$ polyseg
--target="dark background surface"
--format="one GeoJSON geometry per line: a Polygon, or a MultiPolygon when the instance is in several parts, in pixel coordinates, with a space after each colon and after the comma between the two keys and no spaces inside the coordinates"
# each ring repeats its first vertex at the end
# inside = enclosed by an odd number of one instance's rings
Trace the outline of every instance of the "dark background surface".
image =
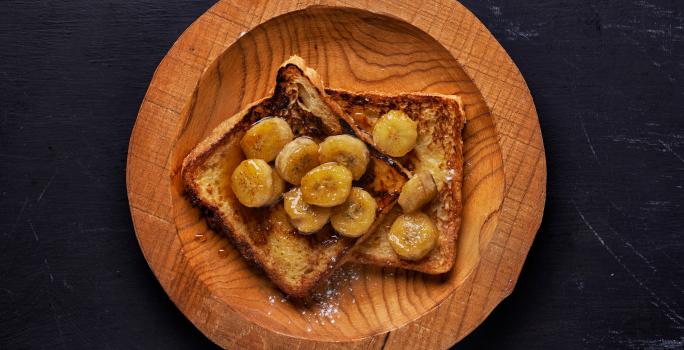
{"type": "MultiPolygon", "coordinates": [[[[544,220],[513,294],[474,332],[455,348],[462,349],[684,349],[684,188],[684,2],[679,0],[605,1],[544,1],[468,0],[462,2],[477,15],[503,45],[522,71],[535,99],[545,143],[548,166],[548,194],[544,220]]],[[[181,349],[214,347],[172,304],[148,268],[135,239],[126,198],[125,164],[128,140],[140,104],[155,67],[181,32],[210,6],[213,1],[30,1],[2,1],[0,16],[0,349],[156,348],[181,349]]]]}

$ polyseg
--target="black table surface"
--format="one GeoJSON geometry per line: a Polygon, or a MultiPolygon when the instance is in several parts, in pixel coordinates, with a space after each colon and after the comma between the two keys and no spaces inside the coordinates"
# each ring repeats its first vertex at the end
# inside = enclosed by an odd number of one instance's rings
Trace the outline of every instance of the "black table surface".
{"type": "MultiPolygon", "coordinates": [[[[461,349],[684,349],[684,188],[684,0],[596,1],[562,0],[465,0],[464,5],[474,12],[498,39],[522,71],[536,102],[548,161],[548,193],[543,222],[514,291],[480,327],[455,347],[461,349]]],[[[2,1],[0,15],[0,349],[45,348],[54,349],[131,348],[195,349],[215,347],[172,304],[147,266],[134,236],[125,189],[125,172],[128,141],[142,99],[157,64],[188,25],[212,5],[212,1],[44,1],[2,1]]]]}

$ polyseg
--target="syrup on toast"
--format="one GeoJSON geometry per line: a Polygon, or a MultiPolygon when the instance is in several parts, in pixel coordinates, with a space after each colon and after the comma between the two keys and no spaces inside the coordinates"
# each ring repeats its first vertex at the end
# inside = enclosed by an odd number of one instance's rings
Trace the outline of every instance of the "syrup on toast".
{"type": "MultiPolygon", "coordinates": [[[[252,124],[263,118],[276,116],[285,119],[296,136],[308,136],[319,142],[327,136],[345,133],[351,134],[358,128],[349,126],[354,123],[326,94],[322,83],[313,69],[306,67],[302,58],[294,56],[280,67],[277,73],[275,90],[272,95],[254,103],[221,124],[184,159],[182,173],[186,193],[191,202],[202,209],[211,228],[226,235],[246,259],[263,270],[266,274],[282,291],[296,299],[307,299],[317,284],[344,262],[344,257],[353,247],[369,237],[369,233],[357,239],[337,235],[328,223],[321,231],[310,235],[298,234],[289,222],[281,201],[269,207],[249,208],[241,205],[231,190],[231,173],[244,158],[239,141],[252,124]]],[[[367,172],[353,185],[363,188],[373,196],[378,205],[377,218],[369,232],[373,232],[393,206],[403,185],[407,179],[406,170],[391,159],[383,155],[369,145],[371,155],[367,172]]]]}

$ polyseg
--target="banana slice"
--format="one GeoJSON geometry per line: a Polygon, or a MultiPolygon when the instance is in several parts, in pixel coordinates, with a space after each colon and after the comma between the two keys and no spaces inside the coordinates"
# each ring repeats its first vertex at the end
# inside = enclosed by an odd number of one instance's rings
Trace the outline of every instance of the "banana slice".
{"type": "Polygon", "coordinates": [[[329,221],[331,209],[329,208],[315,206],[307,204],[302,197],[302,193],[300,188],[294,188],[283,195],[284,201],[284,209],[289,218],[290,223],[298,230],[303,233],[310,234],[319,230],[329,221]]]}
{"type": "Polygon", "coordinates": [[[416,174],[404,184],[398,199],[398,203],[402,208],[404,213],[409,213],[417,210],[432,200],[435,196],[437,192],[437,187],[433,177],[429,172],[421,172],[416,174]]]}
{"type": "Polygon", "coordinates": [[[284,119],[276,117],[262,119],[253,125],[247,130],[240,143],[242,149],[247,158],[254,159],[262,159],[268,162],[273,161],[284,146],[294,138],[293,133],[289,125],[284,119]]]}
{"type": "Polygon", "coordinates": [[[414,261],[419,260],[426,256],[435,246],[438,238],[438,231],[431,219],[425,214],[421,212],[400,215],[393,223],[388,234],[388,239],[392,248],[401,258],[414,261]]]}
{"type": "Polygon", "coordinates": [[[379,119],[373,128],[372,134],[374,143],[379,150],[388,155],[395,157],[399,157],[403,156],[412,150],[416,144],[418,134],[417,131],[417,123],[410,118],[407,114],[402,111],[396,110],[390,110],[379,119]]]}
{"type": "Polygon", "coordinates": [[[352,174],[350,170],[343,166],[336,163],[326,163],[316,167],[303,176],[301,180],[301,189],[304,201],[309,204],[325,207],[332,207],[344,203],[349,195],[352,183],[352,174]]]}
{"type": "Polygon", "coordinates": [[[353,238],[358,237],[366,233],[370,228],[375,220],[377,208],[377,204],[374,198],[366,191],[358,187],[353,187],[349,196],[346,202],[332,209],[331,223],[334,229],[342,235],[353,238]]]}
{"type": "Polygon", "coordinates": [[[275,162],[276,169],[283,179],[292,184],[299,185],[303,176],[309,171],[320,164],[318,151],[319,147],[311,138],[305,137],[299,137],[285,145],[278,155],[275,162]]]}
{"type": "Polygon", "coordinates": [[[272,169],[272,174],[273,188],[272,192],[271,197],[267,204],[270,205],[274,204],[279,201],[285,189],[285,182],[279,175],[275,169],[272,169]]]}
{"type": "Polygon", "coordinates": [[[369,161],[369,152],[364,142],[350,135],[337,135],[327,137],[319,146],[319,158],[321,163],[332,162],[336,162],[348,168],[352,173],[354,179],[357,180],[361,178],[365,172],[369,161]]]}
{"type": "Polygon", "coordinates": [[[231,186],[234,193],[240,202],[247,207],[260,207],[268,204],[273,200],[274,194],[274,181],[273,170],[264,160],[258,159],[249,159],[241,162],[234,170],[231,177],[231,186]]]}

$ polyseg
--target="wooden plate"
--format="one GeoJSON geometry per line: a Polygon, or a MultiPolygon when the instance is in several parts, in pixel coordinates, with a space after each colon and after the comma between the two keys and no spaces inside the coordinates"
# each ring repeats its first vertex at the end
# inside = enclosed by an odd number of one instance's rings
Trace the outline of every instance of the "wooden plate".
{"type": "Polygon", "coordinates": [[[127,189],[136,234],[147,261],[171,299],[206,336],[225,348],[447,348],[472,331],[512,290],[541,220],[545,197],[546,169],[542,140],[534,104],[521,74],[506,53],[481,23],[460,4],[450,1],[419,2],[415,1],[254,1],[237,4],[221,0],[186,30],[159,65],[142,104],[130,141],[127,172],[127,189]],[[339,275],[326,301],[308,309],[291,305],[262,274],[248,267],[227,240],[209,230],[199,214],[181,195],[177,177],[182,158],[216,125],[251,102],[269,94],[278,65],[294,53],[304,57],[330,87],[359,91],[405,92],[418,91],[460,94],[466,103],[467,125],[464,131],[465,170],[463,191],[464,209],[456,266],[451,273],[436,277],[400,270],[351,265],[339,275]]]}

